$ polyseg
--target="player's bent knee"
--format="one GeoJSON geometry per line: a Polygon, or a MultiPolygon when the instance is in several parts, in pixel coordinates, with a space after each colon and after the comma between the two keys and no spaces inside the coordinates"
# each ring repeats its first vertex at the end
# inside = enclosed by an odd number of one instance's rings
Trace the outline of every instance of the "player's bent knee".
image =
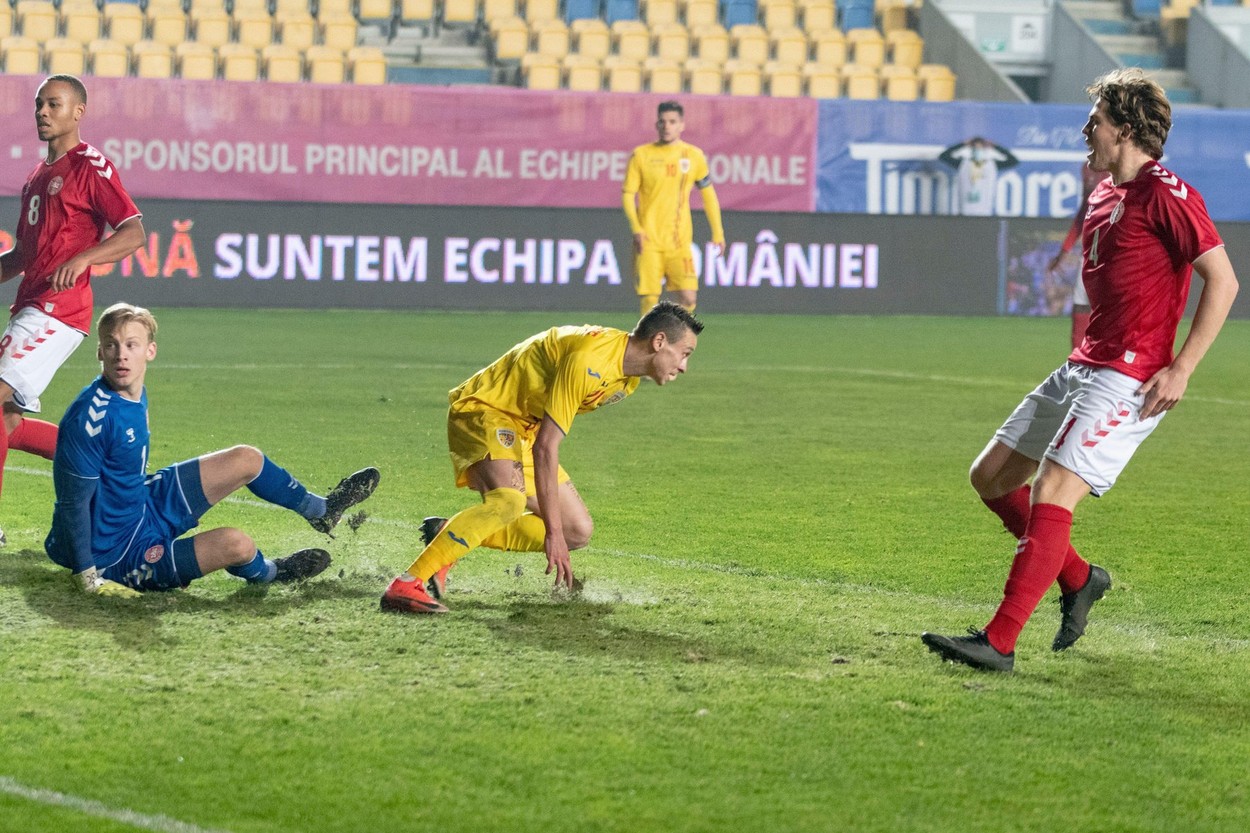
{"type": "Polygon", "coordinates": [[[225,562],[234,565],[243,565],[248,563],[256,556],[257,548],[253,539],[241,530],[230,528],[218,530],[221,534],[218,544],[222,549],[225,562]]]}
{"type": "Polygon", "coordinates": [[[586,547],[589,543],[593,534],[593,521],[587,517],[584,521],[578,521],[564,527],[566,544],[571,551],[586,547]]]}

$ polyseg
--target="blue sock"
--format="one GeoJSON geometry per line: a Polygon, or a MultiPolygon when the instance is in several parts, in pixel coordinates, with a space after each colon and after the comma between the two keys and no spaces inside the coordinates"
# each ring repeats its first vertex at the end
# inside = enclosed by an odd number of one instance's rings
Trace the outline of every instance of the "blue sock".
{"type": "Polygon", "coordinates": [[[243,565],[227,567],[227,572],[238,577],[243,578],[250,583],[268,583],[273,581],[277,573],[277,565],[265,558],[262,553],[258,550],[253,560],[243,565]]]}
{"type": "Polygon", "coordinates": [[[247,486],[250,491],[263,500],[295,511],[306,518],[319,518],[325,514],[325,500],[308,492],[307,488],[294,478],[284,469],[265,457],[261,472],[247,486]]]}

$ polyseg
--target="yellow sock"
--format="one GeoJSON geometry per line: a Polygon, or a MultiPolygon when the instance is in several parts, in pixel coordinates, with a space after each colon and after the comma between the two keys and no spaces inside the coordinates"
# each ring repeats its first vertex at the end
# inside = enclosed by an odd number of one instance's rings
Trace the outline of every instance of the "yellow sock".
{"type": "Polygon", "coordinates": [[[659,301],[660,295],[642,295],[640,299],[641,314],[644,315],[650,311],[659,301]]]}
{"type": "Polygon", "coordinates": [[[444,567],[451,564],[478,546],[487,538],[513,523],[525,510],[525,497],[522,492],[509,488],[498,488],[485,493],[482,504],[464,510],[452,517],[442,531],[408,568],[406,572],[422,582],[426,582],[444,567]]]}
{"type": "Polygon", "coordinates": [[[505,551],[530,552],[544,552],[545,532],[545,524],[541,518],[535,514],[527,512],[511,524],[494,533],[482,541],[482,546],[505,551]]]}

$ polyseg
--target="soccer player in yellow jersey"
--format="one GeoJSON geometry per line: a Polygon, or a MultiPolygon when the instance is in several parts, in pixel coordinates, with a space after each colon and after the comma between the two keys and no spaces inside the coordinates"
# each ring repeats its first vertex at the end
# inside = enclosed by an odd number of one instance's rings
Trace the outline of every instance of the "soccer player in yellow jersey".
{"type": "Polygon", "coordinates": [[[448,440],[457,485],[479,491],[483,501],[445,520],[431,517],[423,527],[424,549],[410,567],[390,584],[381,599],[381,609],[407,613],[445,613],[448,609],[441,603],[447,571],[455,561],[480,545],[500,550],[546,552],[549,573],[556,571],[556,586],[574,587],[569,551],[587,545],[594,525],[587,509],[559,461],[559,449],[576,416],[619,401],[634,392],[644,376],[663,386],[684,372],[704,325],[679,305],[664,300],[647,312],[630,333],[600,326],[558,326],[523,341],[449,393],[448,440]]]}
{"type": "Polygon", "coordinates": [[[698,282],[691,251],[693,236],[690,208],[690,194],[693,187],[699,187],[717,255],[724,251],[725,240],[718,199],[710,178],[706,157],[700,149],[680,140],[684,127],[684,110],[678,102],[666,101],[659,105],[656,125],[658,141],[636,147],[629,160],[621,201],[634,238],[636,281],[635,288],[641,302],[641,311],[644,315],[659,299],[666,278],[668,291],[690,312],[695,311],[698,282]]]}

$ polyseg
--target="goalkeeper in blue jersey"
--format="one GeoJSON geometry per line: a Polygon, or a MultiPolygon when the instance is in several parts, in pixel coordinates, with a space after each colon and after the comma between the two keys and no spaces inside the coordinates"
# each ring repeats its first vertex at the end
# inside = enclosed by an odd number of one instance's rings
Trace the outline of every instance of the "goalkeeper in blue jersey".
{"type": "Polygon", "coordinates": [[[241,445],[177,463],[148,476],[149,433],[147,396],[144,381],[147,365],[156,355],[156,322],[149,310],[122,303],[105,309],[97,325],[102,374],[83,390],[63,415],[53,467],[56,501],[51,530],[44,545],[52,561],[71,570],[85,592],[130,597],[140,591],[178,588],[221,568],[252,583],[287,582],[313,577],[329,567],[330,555],[323,549],[306,549],[273,561],[265,557],[246,533],[236,528],[217,528],[184,538],[208,509],[245,485],[257,497],[301,514],[318,531],[329,534],[347,509],[369,497],[378,483],[379,470],[367,467],[343,479],[325,498],[314,494],[255,448],[241,445]]]}

